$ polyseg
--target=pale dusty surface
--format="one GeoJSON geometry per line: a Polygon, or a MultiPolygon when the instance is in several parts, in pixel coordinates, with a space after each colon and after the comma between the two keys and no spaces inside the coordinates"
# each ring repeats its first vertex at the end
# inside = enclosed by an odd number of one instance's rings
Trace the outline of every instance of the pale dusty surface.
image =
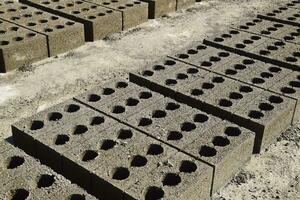
{"type": "MultiPolygon", "coordinates": [[[[183,48],[196,41],[200,41],[205,37],[226,29],[229,25],[245,18],[253,16],[262,9],[270,8],[275,2],[283,2],[287,0],[212,0],[200,3],[186,11],[176,13],[157,20],[152,20],[125,33],[113,35],[105,40],[89,43],[73,51],[54,58],[47,59],[38,63],[4,75],[0,75],[0,138],[5,138],[11,135],[10,124],[23,117],[27,117],[37,112],[67,99],[95,86],[118,76],[124,75],[128,72],[142,67],[173,53],[177,49],[183,48]]],[[[299,199],[300,187],[300,154],[299,149],[300,125],[286,132],[285,135],[293,135],[295,139],[287,139],[276,142],[260,155],[254,156],[241,174],[237,176],[235,180],[223,189],[220,194],[215,195],[214,199],[230,199],[234,200],[249,199],[299,199]]]]}

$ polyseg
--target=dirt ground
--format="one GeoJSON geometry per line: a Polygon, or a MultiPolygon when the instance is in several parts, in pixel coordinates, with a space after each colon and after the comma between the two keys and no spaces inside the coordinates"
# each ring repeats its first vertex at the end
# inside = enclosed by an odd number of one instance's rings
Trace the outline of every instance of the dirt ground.
{"type": "MultiPolygon", "coordinates": [[[[258,12],[273,7],[275,3],[288,2],[284,0],[206,0],[186,10],[175,13],[156,20],[152,20],[138,27],[122,33],[113,35],[103,40],[87,44],[77,49],[54,58],[50,58],[30,66],[26,66],[16,71],[0,75],[0,138],[8,138],[11,134],[10,125],[21,118],[29,116],[48,107],[63,101],[93,87],[118,76],[126,75],[128,71],[132,71],[154,62],[174,52],[219,31],[225,30],[228,26],[248,17],[253,17],[258,12]]],[[[265,199],[300,199],[300,123],[287,131],[273,144],[259,155],[253,156],[251,160],[237,176],[213,198],[214,200],[233,199],[231,200],[265,199]]]]}

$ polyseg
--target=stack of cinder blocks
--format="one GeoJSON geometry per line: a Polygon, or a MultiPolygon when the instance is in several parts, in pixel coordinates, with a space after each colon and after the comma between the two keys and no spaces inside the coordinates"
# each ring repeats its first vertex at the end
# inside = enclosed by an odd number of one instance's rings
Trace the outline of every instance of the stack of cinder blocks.
{"type": "MultiPolygon", "coordinates": [[[[227,31],[182,49],[162,60],[137,71],[129,73],[128,77],[119,78],[92,89],[69,100],[20,121],[12,125],[14,143],[29,154],[37,158],[68,179],[77,184],[99,199],[134,200],[182,199],[197,200],[201,199],[205,200],[227,183],[251,157],[251,153],[258,153],[270,143],[292,124],[299,120],[300,114],[298,101],[300,88],[298,26],[285,20],[279,21],[282,17],[271,19],[262,15],[232,27],[227,31]]],[[[281,15],[289,15],[298,3],[279,9],[281,15]]]]}

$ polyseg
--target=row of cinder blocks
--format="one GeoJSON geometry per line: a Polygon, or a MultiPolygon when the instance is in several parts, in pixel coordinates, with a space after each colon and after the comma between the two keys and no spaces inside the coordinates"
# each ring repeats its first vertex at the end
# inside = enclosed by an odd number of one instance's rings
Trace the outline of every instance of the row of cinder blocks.
{"type": "Polygon", "coordinates": [[[83,94],[75,99],[85,101],[80,104],[72,100],[60,104],[13,125],[13,137],[16,144],[74,182],[85,188],[100,199],[181,199],[209,199],[210,194],[216,191],[230,180],[237,171],[250,158],[253,148],[255,136],[253,132],[235,125],[230,122],[173,100],[153,91],[138,86],[125,80],[112,82],[83,94]]]}
{"type": "Polygon", "coordinates": [[[6,142],[2,141],[0,144],[0,175],[1,179],[0,186],[0,199],[6,200],[11,199],[17,200],[30,199],[34,200],[45,199],[61,199],[94,200],[96,199],[83,190],[49,168],[41,164],[33,158],[29,156],[24,152],[6,142]]]}

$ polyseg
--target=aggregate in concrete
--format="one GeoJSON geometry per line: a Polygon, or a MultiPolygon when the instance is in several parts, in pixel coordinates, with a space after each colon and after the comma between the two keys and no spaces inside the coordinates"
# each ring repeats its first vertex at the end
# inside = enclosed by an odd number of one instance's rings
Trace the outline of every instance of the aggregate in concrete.
{"type": "Polygon", "coordinates": [[[62,1],[55,1],[33,0],[21,0],[20,2],[37,8],[75,21],[84,24],[85,40],[88,41],[93,41],[101,39],[113,33],[120,32],[122,29],[122,17],[121,12],[111,9],[106,8],[92,3],[81,1],[66,0],[62,1]]]}
{"type": "Polygon", "coordinates": [[[86,113],[91,110],[87,107],[78,103],[73,100],[69,100],[55,106],[51,107],[32,116],[28,118],[23,119],[16,123],[12,125],[12,131],[14,143],[22,149],[31,155],[34,155],[34,139],[39,136],[59,127],[69,122],[86,113]]]}
{"type": "Polygon", "coordinates": [[[15,1],[4,1],[0,6],[0,18],[2,19],[36,32],[41,34],[45,36],[47,40],[48,48],[48,55],[53,56],[67,51],[78,47],[84,44],[84,28],[82,24],[54,15],[48,13],[32,7],[19,3],[15,1]]]}
{"type": "Polygon", "coordinates": [[[84,190],[73,184],[47,167],[42,165],[37,161],[33,158],[29,156],[24,152],[20,150],[12,145],[4,141],[0,143],[1,149],[6,149],[4,153],[1,153],[0,162],[0,175],[1,179],[0,188],[1,188],[0,195],[0,199],[56,199],[52,197],[59,193],[66,199],[71,199],[76,196],[81,195],[81,197],[86,197],[86,199],[95,199],[95,198],[86,193],[84,190]]]}
{"type": "MultiPolygon", "coordinates": [[[[261,148],[261,140],[269,141],[270,134],[277,135],[291,124],[294,113],[295,105],[296,104],[295,100],[277,95],[275,93],[271,92],[228,78],[219,76],[219,75],[211,72],[209,73],[205,70],[199,68],[197,73],[205,75],[196,77],[185,74],[186,68],[163,75],[160,71],[161,76],[158,75],[153,79],[155,73],[150,76],[145,76],[142,70],[136,74],[132,73],[130,79],[132,81],[150,88],[176,99],[198,109],[233,122],[255,131],[257,135],[254,150],[254,152],[259,152],[261,148]],[[271,96],[275,96],[281,99],[280,106],[273,106],[268,102],[261,104],[260,99],[266,96],[271,99],[271,96]],[[248,108],[252,105],[268,112],[268,115],[258,114],[260,121],[256,119],[257,110],[252,110],[248,108]],[[272,124],[274,120],[283,120],[276,128],[272,124]],[[281,118],[278,113],[287,114],[286,118],[281,118]],[[184,79],[178,79],[178,73],[183,77],[184,73],[184,79]],[[248,112],[246,113],[239,111],[245,108],[248,112]],[[171,82],[167,80],[176,80],[171,82]],[[264,133],[266,138],[263,139],[264,133]]],[[[263,142],[263,144],[267,144],[267,142],[263,142]]]]}
{"type": "Polygon", "coordinates": [[[204,40],[204,44],[228,51],[245,56],[256,59],[276,65],[282,67],[291,69],[295,71],[300,71],[299,58],[300,54],[299,52],[300,46],[295,44],[284,42],[284,41],[260,36],[246,32],[232,29],[226,33],[232,37],[224,37],[224,35],[211,38],[204,40]]]}
{"type": "Polygon", "coordinates": [[[1,35],[0,48],[0,73],[7,72],[23,66],[28,65],[34,62],[45,58],[48,56],[47,47],[47,43],[46,38],[42,35],[38,33],[32,31],[16,25],[2,20],[0,20],[0,31],[1,35]]]}
{"type": "Polygon", "coordinates": [[[148,15],[149,19],[153,19],[158,18],[160,17],[176,11],[177,0],[140,0],[146,2],[149,4],[148,7],[148,15]]]}
{"type": "Polygon", "coordinates": [[[295,43],[299,45],[300,43],[300,28],[296,26],[291,25],[272,21],[267,20],[258,18],[254,18],[243,22],[236,26],[232,26],[232,28],[234,28],[252,33],[269,37],[282,40],[286,42],[288,42],[295,43]]]}
{"type": "Polygon", "coordinates": [[[285,6],[283,5],[266,13],[262,13],[258,15],[258,18],[265,19],[272,21],[280,22],[283,23],[288,24],[299,27],[300,25],[300,10],[292,7],[285,6]]]}
{"type": "Polygon", "coordinates": [[[148,19],[148,3],[142,1],[136,0],[86,0],[85,1],[94,3],[100,6],[101,6],[116,10],[122,13],[122,29],[125,30],[134,27],[147,21],[148,19]]]}

